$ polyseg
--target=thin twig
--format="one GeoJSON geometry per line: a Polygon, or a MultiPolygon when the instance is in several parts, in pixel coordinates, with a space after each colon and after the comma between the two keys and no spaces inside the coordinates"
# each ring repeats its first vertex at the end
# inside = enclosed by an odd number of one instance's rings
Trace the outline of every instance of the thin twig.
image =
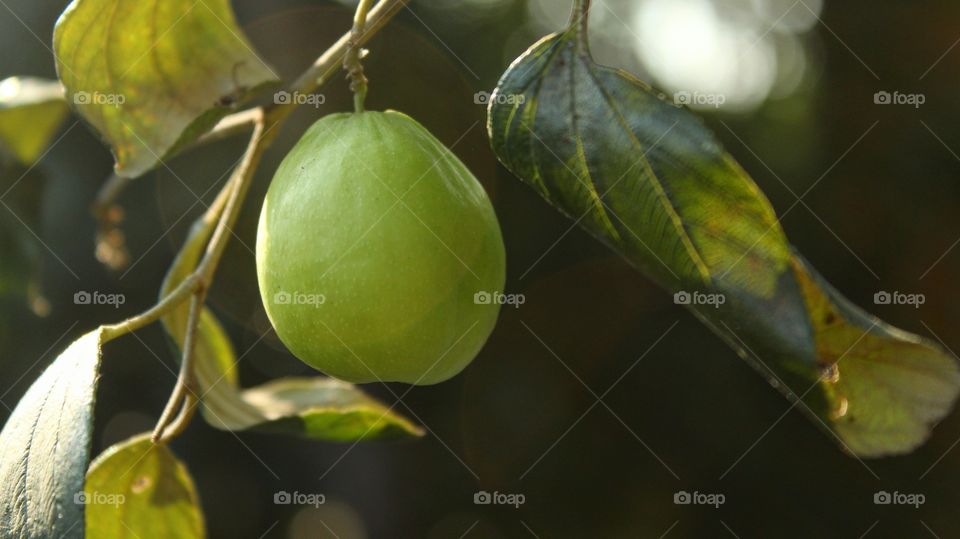
{"type": "Polygon", "coordinates": [[[200,314],[202,310],[205,296],[205,289],[200,287],[193,294],[191,301],[185,336],[182,345],[182,360],[177,382],[175,387],[160,418],[157,423],[152,435],[152,440],[156,442],[168,440],[166,429],[170,424],[174,414],[181,405],[187,395],[196,395],[193,364],[195,343],[200,314]]]}
{"type": "Polygon", "coordinates": [[[178,436],[184,431],[191,421],[200,403],[200,400],[196,392],[188,391],[185,395],[179,414],[175,418],[164,431],[163,435],[162,442],[168,441],[178,436]]]}
{"type": "Polygon", "coordinates": [[[264,110],[255,108],[259,112],[250,141],[242,159],[235,172],[235,180],[236,184],[228,197],[221,217],[214,232],[207,245],[207,250],[196,271],[201,277],[205,285],[209,285],[224,251],[232,228],[236,221],[242,204],[262,155],[270,143],[266,136],[264,110]]]}
{"type": "Polygon", "coordinates": [[[200,281],[199,276],[191,274],[172,291],[161,299],[157,304],[143,313],[136,315],[116,324],[103,326],[103,341],[106,342],[120,336],[137,330],[159,319],[188,298],[196,289],[200,281]]]}
{"type": "MultiPolygon", "coordinates": [[[[320,85],[324,83],[341,68],[343,59],[349,48],[352,32],[347,32],[318,58],[298,79],[291,84],[291,88],[302,93],[311,93],[320,85]]],[[[382,0],[368,12],[365,28],[355,41],[358,46],[364,44],[375,34],[406,4],[407,0],[382,0]]],[[[290,113],[295,105],[291,102],[270,107],[269,116],[273,119],[280,120],[290,113]]]]}
{"type": "MultiPolygon", "coordinates": [[[[182,281],[149,310],[116,324],[104,326],[104,342],[125,334],[135,331],[157,320],[177,307],[194,293],[200,284],[200,275],[194,272],[182,281]]],[[[233,185],[233,178],[232,176],[218,194],[216,198],[198,222],[200,226],[214,226],[219,220],[233,185]]]]}
{"type": "Polygon", "coordinates": [[[361,61],[362,53],[360,38],[363,34],[372,0],[360,0],[357,7],[346,52],[342,64],[347,73],[347,77],[350,82],[350,89],[354,94],[354,100],[355,112],[363,112],[367,89],[367,81],[361,61]]]}
{"type": "Polygon", "coordinates": [[[227,244],[228,236],[239,214],[240,207],[254,175],[261,155],[265,149],[263,114],[262,109],[254,109],[260,112],[254,122],[254,129],[248,146],[225,191],[229,193],[213,234],[207,244],[207,251],[191,275],[198,278],[198,285],[193,292],[182,348],[182,358],[177,383],[155,428],[152,436],[153,442],[165,442],[181,433],[192,418],[196,408],[195,356],[194,351],[199,321],[209,286],[227,244]],[[181,411],[174,421],[173,414],[179,407],[181,411]]]}

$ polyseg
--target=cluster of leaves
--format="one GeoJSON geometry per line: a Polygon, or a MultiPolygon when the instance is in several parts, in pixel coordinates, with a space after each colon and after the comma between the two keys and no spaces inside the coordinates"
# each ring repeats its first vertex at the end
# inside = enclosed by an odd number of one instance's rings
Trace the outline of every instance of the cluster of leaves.
{"type": "MultiPolygon", "coordinates": [[[[490,102],[488,134],[500,160],[548,201],[672,293],[723,296],[724,302],[690,303],[691,310],[850,452],[865,457],[909,452],[928,436],[931,426],[949,412],[960,390],[960,368],[939,346],[885,324],[850,303],[824,281],[790,246],[770,204],[746,173],[693,114],[670,103],[628,73],[594,64],[586,43],[586,1],[579,0],[570,27],[535,44],[507,70],[490,102]]],[[[151,0],[74,0],[58,21],[53,40],[60,82],[13,78],[0,83],[0,151],[27,166],[39,157],[71,106],[113,149],[118,176],[137,177],[195,141],[244,100],[279,82],[254,52],[236,23],[227,0],[151,0]]],[[[89,467],[94,405],[103,345],[121,334],[114,326],[101,326],[72,343],[28,390],[0,433],[4,453],[0,466],[0,535],[23,537],[203,536],[204,522],[190,474],[167,447],[142,434],[107,449],[89,467]],[[122,505],[82,502],[100,495],[122,496],[122,505]]],[[[217,429],[290,434],[333,441],[420,436],[422,430],[351,385],[327,378],[280,379],[255,388],[241,388],[236,372],[236,357],[225,330],[209,310],[201,306],[193,347],[197,388],[206,421],[217,429]]],[[[214,232],[208,215],[197,222],[162,285],[161,298],[167,297],[195,271],[214,232]]],[[[183,302],[163,315],[161,322],[178,348],[187,341],[191,307],[183,302]]]]}
{"type": "MultiPolygon", "coordinates": [[[[158,166],[167,157],[196,141],[239,103],[279,83],[270,68],[257,56],[239,28],[227,0],[186,1],[74,0],[58,20],[53,38],[59,81],[13,78],[0,83],[0,149],[27,167],[39,158],[69,112],[68,106],[102,137],[115,155],[117,175],[134,178],[158,166]]],[[[155,443],[146,432],[110,447],[90,465],[91,435],[103,345],[124,332],[103,325],[73,342],[29,388],[0,433],[3,457],[0,461],[0,535],[7,537],[202,537],[206,532],[191,474],[164,443],[155,443]]],[[[225,330],[208,309],[202,309],[194,345],[196,388],[206,421],[217,429],[295,435],[318,440],[345,441],[422,436],[421,429],[351,384],[320,377],[279,379],[255,388],[241,388],[236,371],[237,358],[225,330]]],[[[197,221],[161,287],[162,299],[195,270],[214,229],[206,216],[197,221]]],[[[160,319],[176,346],[184,345],[190,305],[183,302],[160,319]]]]}

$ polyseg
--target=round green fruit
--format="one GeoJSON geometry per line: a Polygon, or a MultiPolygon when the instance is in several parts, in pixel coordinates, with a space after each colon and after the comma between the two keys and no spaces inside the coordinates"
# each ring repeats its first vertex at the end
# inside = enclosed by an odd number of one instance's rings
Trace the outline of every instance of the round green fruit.
{"type": "Polygon", "coordinates": [[[268,315],[281,341],[302,361],[327,374],[350,382],[394,381],[425,385],[441,382],[460,372],[478,353],[494,327],[500,307],[495,299],[505,285],[505,253],[498,222],[485,190],[462,162],[415,120],[395,111],[334,114],[324,117],[311,126],[279,166],[268,191],[260,217],[256,250],[259,290],[268,315]]]}

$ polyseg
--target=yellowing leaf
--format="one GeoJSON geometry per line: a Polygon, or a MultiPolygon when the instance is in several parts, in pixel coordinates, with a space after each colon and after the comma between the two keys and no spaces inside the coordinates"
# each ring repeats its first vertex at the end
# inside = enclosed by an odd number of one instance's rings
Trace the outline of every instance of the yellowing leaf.
{"type": "Polygon", "coordinates": [[[86,521],[86,539],[128,539],[171,538],[196,539],[205,537],[204,521],[195,486],[188,470],[166,445],[153,444],[148,433],[129,439],[110,447],[94,460],[87,473],[83,499],[86,521]]]}
{"type": "Polygon", "coordinates": [[[277,79],[271,70],[256,54],[238,26],[228,0],[74,0],[59,18],[54,31],[54,48],[59,76],[67,90],[67,100],[100,134],[114,151],[117,174],[133,177],[140,176],[177,148],[196,139],[230,111],[233,105],[260,87],[277,79]]]}
{"type": "Polygon", "coordinates": [[[68,108],[63,97],[63,88],[58,82],[26,77],[11,77],[0,82],[0,149],[4,149],[24,165],[30,165],[44,152],[53,135],[62,123],[68,112],[68,108]]]}

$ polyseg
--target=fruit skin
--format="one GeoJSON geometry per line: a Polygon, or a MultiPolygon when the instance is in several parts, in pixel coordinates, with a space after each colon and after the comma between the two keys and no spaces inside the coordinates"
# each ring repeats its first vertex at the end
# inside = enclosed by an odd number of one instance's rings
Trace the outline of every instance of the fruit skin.
{"type": "Polygon", "coordinates": [[[496,323],[500,305],[474,301],[478,292],[502,292],[505,278],[505,253],[498,220],[482,186],[459,159],[415,120],[399,112],[370,112],[330,114],[312,125],[279,166],[266,196],[260,217],[256,250],[258,281],[264,307],[279,337],[295,356],[322,372],[350,382],[397,381],[423,385],[441,382],[460,372],[479,352],[496,323]]]}

